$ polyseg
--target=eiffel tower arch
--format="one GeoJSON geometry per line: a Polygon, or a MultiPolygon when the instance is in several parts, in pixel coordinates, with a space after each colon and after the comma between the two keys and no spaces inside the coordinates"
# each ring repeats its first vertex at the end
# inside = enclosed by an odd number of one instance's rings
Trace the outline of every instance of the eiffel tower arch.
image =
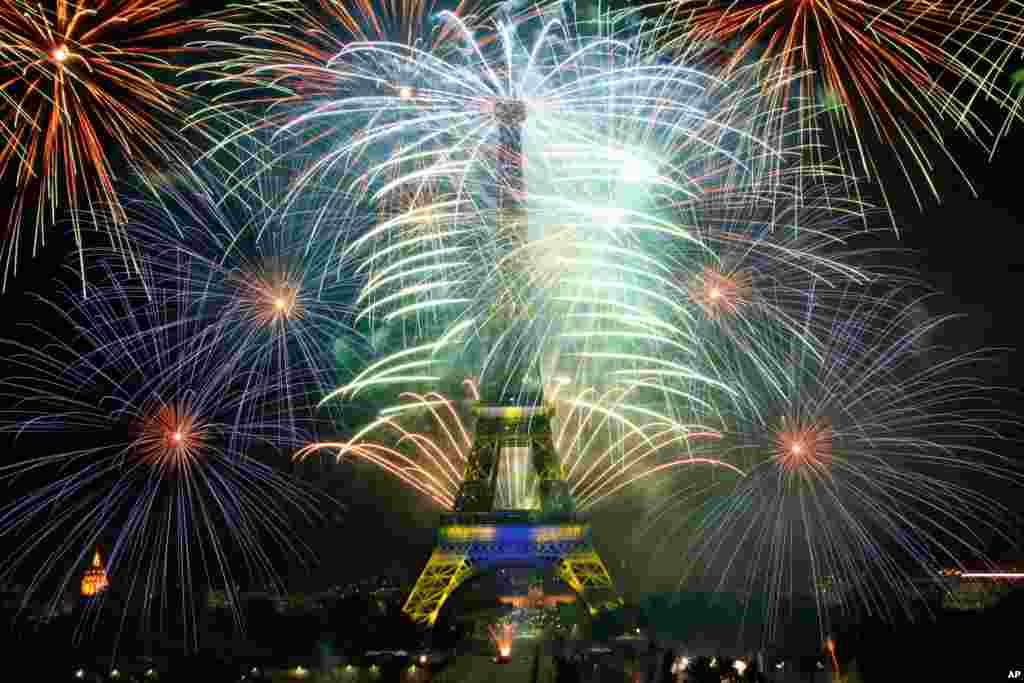
{"type": "Polygon", "coordinates": [[[476,438],[468,460],[465,479],[460,489],[454,512],[442,515],[435,537],[435,548],[402,609],[416,623],[432,626],[448,598],[464,583],[475,576],[502,567],[531,566],[557,574],[573,589],[593,614],[621,606],[608,571],[593,546],[589,521],[577,513],[551,439],[550,425],[546,407],[518,407],[478,406],[476,438]],[[494,507],[498,466],[503,453],[529,447],[539,495],[538,509],[501,510],[494,507]]]}

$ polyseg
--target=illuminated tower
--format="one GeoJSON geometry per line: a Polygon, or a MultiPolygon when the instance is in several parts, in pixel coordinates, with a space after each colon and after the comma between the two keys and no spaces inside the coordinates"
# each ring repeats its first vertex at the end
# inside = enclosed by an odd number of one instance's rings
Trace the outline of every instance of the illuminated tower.
{"type": "Polygon", "coordinates": [[[554,571],[578,594],[594,614],[603,609],[621,606],[608,572],[592,545],[589,523],[578,514],[553,443],[549,409],[544,400],[539,360],[528,342],[530,319],[529,290],[516,285],[524,270],[508,254],[527,252],[517,248],[527,240],[522,134],[527,112],[523,101],[508,99],[494,102],[494,116],[499,132],[496,165],[499,186],[494,261],[498,266],[495,273],[501,285],[488,325],[480,332],[486,350],[480,381],[480,401],[475,407],[476,423],[475,438],[452,513],[443,515],[436,533],[435,549],[402,609],[417,623],[433,626],[445,601],[468,578],[504,567],[532,567],[554,571]],[[531,496],[498,496],[499,471],[518,467],[536,479],[529,487],[531,496]]]}
{"type": "Polygon", "coordinates": [[[97,547],[90,567],[86,569],[82,579],[80,592],[83,597],[93,597],[104,591],[108,586],[108,579],[101,557],[99,549],[97,547]]]}

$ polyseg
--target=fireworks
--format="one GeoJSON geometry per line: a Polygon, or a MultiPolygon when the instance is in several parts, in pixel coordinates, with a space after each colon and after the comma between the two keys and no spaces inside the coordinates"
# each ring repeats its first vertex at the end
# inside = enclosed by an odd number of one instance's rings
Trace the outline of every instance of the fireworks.
{"type": "MultiPolygon", "coordinates": [[[[779,65],[801,75],[798,81],[767,97],[766,110],[790,109],[800,99],[813,102],[838,119],[838,127],[826,119],[820,124],[831,131],[842,152],[841,130],[853,135],[861,157],[857,169],[880,179],[869,149],[869,131],[901,156],[898,161],[919,204],[917,179],[924,180],[937,198],[928,146],[935,145],[959,171],[959,165],[945,143],[945,126],[952,124],[981,146],[992,145],[993,131],[971,108],[978,98],[995,99],[1009,107],[1011,99],[996,82],[1024,28],[1012,2],[996,6],[983,2],[865,2],[842,0],[764,2],[760,0],[731,1],[671,0],[660,5],[666,12],[660,27],[668,30],[674,43],[693,49],[693,45],[731,46],[725,70],[757,61],[770,69],[779,65]]],[[[816,141],[820,136],[818,121],[809,122],[803,133],[816,141]]],[[[778,126],[779,135],[791,134],[786,126],[778,126]]]]}
{"type": "MultiPolygon", "coordinates": [[[[696,425],[681,425],[628,402],[630,391],[617,388],[597,396],[591,387],[574,393],[562,383],[547,388],[555,413],[554,444],[560,455],[574,497],[583,510],[597,505],[634,484],[656,477],[670,477],[689,466],[704,465],[722,466],[743,477],[743,472],[729,463],[693,455],[692,443],[720,437],[717,433],[696,425]],[[641,425],[636,422],[635,411],[647,418],[641,425]]],[[[466,469],[473,430],[469,409],[479,398],[475,383],[465,382],[466,397],[458,402],[436,392],[424,395],[404,393],[400,404],[381,410],[381,416],[346,442],[321,442],[308,445],[295,454],[299,460],[319,450],[335,451],[337,459],[360,458],[382,468],[445,509],[451,509],[466,469]]],[[[511,454],[499,463],[496,506],[511,509],[534,509],[538,499],[537,482],[531,461],[511,454]]]]}
{"type": "Polygon", "coordinates": [[[807,423],[797,419],[784,416],[780,421],[780,425],[775,434],[775,441],[777,448],[774,458],[787,474],[808,477],[827,475],[830,467],[832,456],[832,431],[825,420],[807,423]]]}
{"type": "MultiPolygon", "coordinates": [[[[376,203],[411,193],[425,201],[393,212],[349,246],[369,275],[359,298],[362,316],[415,329],[411,343],[377,361],[324,399],[355,398],[367,388],[444,382],[471,368],[483,374],[497,352],[579,387],[558,397],[576,407],[558,415],[567,436],[557,442],[573,494],[585,510],[643,482],[649,483],[652,525],[667,524],[682,503],[728,488],[701,531],[697,557],[713,556],[755,510],[765,511],[764,536],[751,563],[753,577],[771,576],[767,593],[780,599],[784,558],[810,552],[814,571],[859,575],[869,570],[859,558],[880,554],[882,545],[916,532],[934,540],[935,527],[904,530],[855,518],[882,507],[868,496],[896,496],[869,487],[838,497],[839,486],[863,487],[869,473],[851,483],[850,434],[863,435],[853,450],[895,446],[880,433],[884,413],[910,435],[895,443],[911,452],[933,448],[920,437],[936,406],[921,406],[912,425],[888,413],[915,381],[889,373],[911,338],[921,339],[932,326],[914,327],[896,297],[875,294],[904,282],[873,262],[880,252],[852,246],[871,235],[871,212],[851,178],[827,164],[791,168],[780,160],[805,148],[777,148],[791,138],[781,116],[802,115],[789,99],[807,80],[779,75],[752,99],[742,83],[703,82],[703,74],[630,53],[639,43],[600,36],[581,37],[556,22],[541,22],[533,33],[499,22],[494,44],[439,55],[401,45],[357,42],[339,53],[348,94],[288,122],[294,130],[334,117],[367,121],[313,162],[305,182],[341,167],[360,169],[352,185],[376,203]],[[493,319],[516,319],[514,339],[493,340],[480,356],[453,362],[448,352],[467,345],[493,319]],[[400,88],[372,92],[370,63],[402,64],[419,79],[400,88]],[[678,463],[728,465],[735,472],[706,485],[705,468],[675,468],[678,463]],[[866,402],[855,400],[867,381],[880,383],[866,402]],[[760,139],[766,118],[783,134],[760,139]]],[[[447,508],[451,506],[467,456],[470,428],[451,399],[428,391],[411,395],[349,441],[312,444],[299,457],[322,447],[372,461],[447,508]],[[433,419],[428,425],[409,422],[414,406],[433,419]]],[[[532,487],[512,456],[500,474],[498,498],[528,508],[532,487]]],[[[885,589],[910,597],[906,573],[898,574],[889,554],[880,584],[861,588],[859,602],[874,607],[885,589]]],[[[902,449],[892,471],[878,465],[883,456],[862,456],[885,472],[894,490],[911,459],[902,449]]],[[[910,552],[925,569],[939,562],[923,539],[910,552]]],[[[966,495],[940,473],[922,474],[935,489],[966,495]]],[[[972,519],[992,522],[998,508],[975,500],[972,519]]],[[[943,549],[952,558],[979,552],[977,543],[943,549]]],[[[956,462],[991,475],[980,454],[956,462]]]]}
{"type": "Polygon", "coordinates": [[[194,466],[207,444],[207,425],[197,421],[194,412],[184,405],[178,404],[163,405],[152,414],[147,414],[141,419],[138,429],[138,451],[140,459],[156,468],[166,470],[179,470],[194,466]]]}
{"type": "MultiPolygon", "coordinates": [[[[280,585],[269,543],[301,559],[307,551],[292,536],[286,524],[290,515],[319,516],[320,496],[304,484],[292,480],[250,454],[255,449],[295,447],[303,438],[299,433],[284,441],[282,429],[256,404],[275,397],[272,388],[248,385],[223,373],[225,352],[208,348],[197,354],[192,345],[203,337],[202,324],[186,314],[190,302],[178,293],[155,289],[142,301],[126,286],[92,290],[86,302],[67,291],[64,300],[50,304],[72,327],[69,344],[57,337],[31,347],[8,343],[7,357],[22,371],[20,376],[4,378],[2,387],[9,402],[2,415],[2,431],[17,432],[32,452],[42,446],[49,452],[5,464],[0,471],[5,481],[44,476],[0,510],[0,535],[15,540],[2,568],[2,575],[31,574],[31,593],[57,580],[56,600],[74,579],[75,569],[101,539],[111,545],[108,572],[132,602],[140,604],[143,623],[179,611],[191,647],[197,647],[192,595],[203,580],[233,593],[246,575],[264,585],[280,585]],[[246,570],[240,572],[239,558],[244,558],[246,570]]],[[[117,265],[111,265],[103,275],[89,274],[101,283],[121,276],[117,265]]]]}
{"type": "Polygon", "coordinates": [[[64,216],[59,211],[68,211],[75,228],[76,241],[80,248],[79,215],[112,207],[111,241],[118,242],[124,217],[116,184],[119,166],[128,162],[142,164],[177,158],[181,140],[177,126],[184,95],[175,84],[160,79],[174,70],[167,57],[182,48],[169,41],[189,28],[190,23],[172,19],[185,5],[179,0],[120,0],[104,2],[58,0],[42,3],[6,0],[0,6],[0,40],[4,63],[2,110],[5,145],[0,152],[0,175],[16,188],[3,237],[4,285],[15,270],[21,246],[22,223],[34,224],[33,253],[44,243],[46,226],[64,216]]]}
{"type": "Polygon", "coordinates": [[[692,275],[689,289],[690,299],[700,307],[708,318],[716,321],[724,317],[731,317],[739,314],[741,309],[752,302],[753,290],[751,273],[741,270],[725,271],[709,266],[692,275]]]}
{"type": "Polygon", "coordinates": [[[913,576],[937,576],[939,568],[984,555],[984,532],[1004,533],[1005,507],[964,483],[1019,479],[1011,463],[985,448],[1004,417],[988,405],[989,391],[970,377],[970,367],[984,356],[950,356],[927,342],[945,318],[921,318],[919,302],[904,305],[854,296],[832,312],[830,333],[819,340],[820,356],[793,342],[776,371],[747,375],[745,390],[751,394],[747,409],[724,420],[721,439],[710,452],[745,469],[748,476],[698,491],[693,487],[663,499],[653,511],[648,528],[687,535],[694,547],[686,562],[701,562],[710,575],[720,571],[720,587],[736,575],[769,598],[766,622],[777,627],[775,611],[784,600],[817,585],[823,576],[835,576],[852,588],[838,599],[843,610],[861,607],[890,617],[897,605],[905,609],[920,595],[913,576]]]}
{"type": "MultiPolygon", "coordinates": [[[[475,25],[482,11],[475,0],[464,0],[442,11],[433,0],[397,3],[363,0],[355,4],[337,0],[315,0],[309,3],[293,0],[272,3],[231,5],[226,11],[203,22],[207,34],[223,36],[228,40],[206,40],[201,48],[227,56],[223,60],[195,67],[209,77],[204,88],[217,93],[208,110],[199,116],[235,118],[241,110],[251,112],[261,119],[228,134],[228,139],[247,135],[251,126],[269,129],[276,135],[296,137],[301,146],[315,150],[326,141],[346,139],[354,133],[353,121],[332,114],[338,99],[363,93],[347,80],[348,64],[343,55],[349,44],[374,42],[399,44],[441,54],[459,37],[445,17],[451,14],[475,25]],[[296,108],[306,113],[306,125],[298,129],[292,125],[296,108]]],[[[417,97],[415,66],[382,60],[376,77],[368,83],[374,91],[386,91],[407,111],[417,97]]],[[[376,117],[366,123],[365,133],[383,120],[376,117]]]]}
{"type": "MultiPolygon", "coordinates": [[[[520,24],[497,22],[493,43],[480,45],[456,16],[448,18],[467,46],[467,51],[434,53],[392,43],[355,43],[338,53],[337,86],[345,91],[311,113],[300,110],[285,127],[296,132],[332,119],[360,122],[314,162],[297,187],[341,167],[356,169],[343,181],[386,210],[375,227],[351,242],[345,255],[359,261],[367,281],[358,299],[361,319],[402,326],[408,344],[336,394],[351,395],[368,385],[439,376],[441,364],[457,362],[469,373],[495,364],[495,354],[516,357],[524,368],[562,362],[554,371],[577,376],[584,357],[595,375],[603,359],[620,367],[627,358],[619,350],[631,341],[646,345],[664,333],[666,323],[652,319],[650,306],[676,306],[663,292],[668,274],[651,254],[657,244],[701,244],[699,230],[672,219],[717,192],[734,191],[753,198],[774,191],[757,171],[783,164],[784,153],[752,135],[761,90],[740,70],[725,84],[695,69],[669,65],[640,40],[578,34],[572,26],[548,17],[520,24]],[[414,91],[378,89],[379,64],[402,64],[419,75],[414,91]],[[509,318],[529,321],[516,327],[515,348],[496,351],[501,344],[480,345],[477,332],[509,318]],[[592,349],[599,340],[617,340],[616,350],[601,355],[592,349]],[[452,361],[459,347],[470,360],[452,361]]],[[[701,371],[677,365],[678,371],[698,375],[701,371]]],[[[289,67],[275,64],[271,53],[269,72],[289,67]]]]}
{"type": "MultiPolygon", "coordinates": [[[[738,70],[724,83],[699,69],[669,66],[654,44],[633,36],[581,34],[572,23],[543,11],[484,20],[486,13],[471,15],[463,3],[456,12],[436,12],[431,40],[392,35],[378,21],[352,41],[333,41],[328,49],[315,46],[325,33],[314,18],[302,14],[290,22],[308,29],[295,36],[268,29],[241,13],[229,15],[240,23],[216,24],[224,32],[261,36],[267,44],[218,64],[209,85],[224,84],[245,90],[261,88],[279,135],[293,135],[319,151],[305,178],[322,178],[341,170],[346,184],[371,194],[374,200],[434,181],[442,182],[458,200],[481,204],[479,185],[505,182],[495,155],[497,135],[515,119],[523,119],[531,166],[541,170],[554,162],[553,156],[568,157],[576,167],[575,181],[586,179],[605,187],[621,173],[621,180],[630,183],[658,177],[671,180],[675,193],[700,193],[736,173],[753,173],[754,162],[779,161],[782,153],[749,133],[762,89],[780,87],[787,76],[773,75],[754,83],[750,73],[738,70]],[[589,169],[578,161],[589,156],[589,169]]],[[[410,22],[417,25],[424,7],[417,3],[411,10],[410,22]]],[[[368,18],[375,5],[360,6],[368,18]]]]}
{"type": "MultiPolygon", "coordinates": [[[[657,28],[560,3],[526,9],[484,3],[281,1],[231,8],[202,24],[177,21],[178,1],[6,5],[0,22],[6,62],[3,170],[17,190],[4,250],[13,268],[22,222],[34,221],[37,238],[65,212],[73,218],[85,299],[51,304],[73,333],[19,348],[3,428],[38,440],[51,431],[74,434],[76,445],[0,467],[4,479],[38,474],[45,480],[0,511],[0,533],[21,543],[3,570],[16,574],[40,556],[33,588],[85,557],[99,539],[112,538],[111,581],[170,604],[166,584],[189,592],[199,571],[231,591],[236,573],[229,546],[262,578],[274,579],[270,544],[297,553],[284,524],[288,510],[310,511],[312,494],[253,457],[254,442],[304,458],[319,450],[376,465],[443,509],[453,508],[473,443],[473,406],[490,401],[490,378],[503,374],[549,403],[560,464],[579,509],[606,512],[621,498],[646,504],[659,558],[681,556],[691,575],[703,566],[763,588],[771,605],[828,575],[851,590],[837,604],[880,609],[915,596],[910,574],[981,554],[980,528],[996,529],[1005,509],[958,478],[1018,478],[981,444],[1000,421],[982,406],[986,389],[958,373],[976,357],[939,357],[927,340],[941,323],[905,300],[907,281],[874,245],[873,215],[862,175],[880,179],[863,131],[874,129],[913,183],[931,172],[926,145],[945,151],[943,121],[987,145],[990,131],[974,112],[974,99],[991,96],[1016,114],[1021,95],[997,88],[996,73],[1024,32],[1014,10],[946,3],[878,5],[836,0],[726,3],[673,0],[657,28]],[[182,116],[184,97],[162,74],[196,73],[194,116],[182,116]],[[199,133],[208,145],[197,160],[181,163],[182,129],[199,133]],[[180,71],[164,59],[202,49],[216,55],[180,71]],[[719,65],[695,61],[711,44],[737,46],[719,65]],[[338,438],[315,437],[322,406],[330,407],[338,438]],[[110,231],[103,248],[86,248],[83,224],[110,231]],[[181,47],[172,39],[200,24],[203,42],[181,47]],[[385,409],[360,423],[358,402],[385,409]],[[135,174],[135,191],[113,171],[124,167],[135,174]]],[[[497,507],[536,510],[539,484],[526,448],[509,448],[498,470],[497,507]]]]}
{"type": "Polygon", "coordinates": [[[336,383],[358,368],[365,343],[353,329],[354,268],[337,256],[344,247],[348,228],[355,229],[348,217],[332,211],[338,200],[319,205],[311,193],[285,210],[286,180],[270,165],[277,155],[251,143],[238,174],[245,182],[224,178],[210,161],[187,173],[163,183],[156,198],[145,195],[126,203],[125,236],[137,245],[141,288],[137,293],[144,296],[165,296],[168,291],[183,299],[184,309],[180,324],[195,325],[196,319],[206,322],[194,343],[196,352],[212,354],[221,359],[220,374],[227,378],[245,378],[277,423],[292,431],[300,423],[310,424],[313,407],[336,383]],[[335,368],[329,358],[337,344],[348,346],[350,368],[335,368]],[[262,173],[248,174],[250,165],[262,173]]]}

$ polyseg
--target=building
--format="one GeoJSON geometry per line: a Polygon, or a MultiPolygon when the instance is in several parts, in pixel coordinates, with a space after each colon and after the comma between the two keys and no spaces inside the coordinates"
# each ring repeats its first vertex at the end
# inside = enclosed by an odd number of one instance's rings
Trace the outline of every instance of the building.
{"type": "Polygon", "coordinates": [[[999,602],[1014,589],[1024,585],[1024,572],[1020,563],[996,568],[970,570],[946,569],[939,572],[944,589],[942,605],[944,609],[952,611],[978,611],[990,608],[999,602]]]}
{"type": "Polygon", "coordinates": [[[568,590],[556,593],[546,592],[542,584],[530,585],[525,594],[499,595],[498,599],[499,603],[519,609],[538,609],[556,607],[561,604],[572,604],[576,602],[576,595],[568,590]]]}
{"type": "Polygon", "coordinates": [[[91,565],[85,572],[81,581],[80,593],[82,597],[91,598],[98,595],[107,589],[109,584],[107,574],[101,558],[99,548],[96,548],[91,565]]]}
{"type": "Polygon", "coordinates": [[[820,577],[817,583],[817,596],[823,606],[830,608],[841,606],[850,591],[850,587],[847,582],[831,574],[820,577]]]}

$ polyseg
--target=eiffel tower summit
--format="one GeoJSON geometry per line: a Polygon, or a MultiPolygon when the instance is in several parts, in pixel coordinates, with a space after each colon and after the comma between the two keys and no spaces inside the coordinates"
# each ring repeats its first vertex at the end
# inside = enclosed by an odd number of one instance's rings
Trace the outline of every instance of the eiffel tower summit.
{"type": "MultiPolygon", "coordinates": [[[[578,512],[552,439],[550,408],[545,404],[538,355],[524,343],[530,329],[529,308],[512,285],[521,274],[512,259],[499,258],[495,276],[507,283],[481,336],[485,347],[479,401],[474,408],[476,423],[475,437],[452,512],[441,516],[433,552],[402,609],[417,623],[433,627],[446,600],[469,578],[507,567],[531,567],[557,574],[573,589],[593,614],[621,606],[610,576],[592,544],[589,522],[578,512]],[[534,479],[531,496],[499,495],[499,473],[524,464],[534,479]]],[[[496,101],[494,113],[499,132],[495,163],[500,189],[497,196],[496,243],[514,247],[527,239],[523,163],[523,128],[527,115],[525,103],[513,98],[496,101]]]]}

